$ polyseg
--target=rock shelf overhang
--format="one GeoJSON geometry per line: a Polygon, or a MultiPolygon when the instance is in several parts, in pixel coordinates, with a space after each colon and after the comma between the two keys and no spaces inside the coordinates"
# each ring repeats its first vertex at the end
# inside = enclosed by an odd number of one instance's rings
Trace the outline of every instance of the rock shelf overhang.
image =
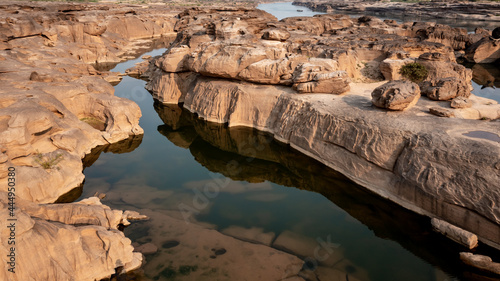
{"type": "Polygon", "coordinates": [[[277,139],[318,160],[379,195],[415,212],[443,220],[477,234],[482,242],[500,249],[500,211],[498,204],[500,197],[500,143],[485,139],[472,138],[464,135],[471,131],[479,130],[499,135],[498,122],[477,120],[489,115],[493,119],[499,118],[500,108],[496,102],[471,95],[471,71],[455,62],[455,52],[465,49],[485,37],[478,34],[467,35],[464,30],[426,23],[411,23],[399,24],[370,17],[355,19],[340,15],[323,15],[310,18],[290,18],[279,21],[261,11],[249,10],[215,10],[190,9],[179,15],[180,19],[176,26],[179,36],[163,56],[153,59],[146,74],[150,80],[147,87],[162,103],[182,103],[185,108],[208,121],[226,123],[230,126],[246,126],[269,132],[277,139]],[[384,78],[394,80],[405,60],[422,64],[429,70],[429,76],[418,84],[424,96],[414,106],[403,111],[388,111],[372,107],[371,94],[384,78]],[[450,108],[450,99],[470,100],[475,106],[465,108],[450,108]],[[308,86],[309,91],[302,91],[297,84],[330,81],[320,87],[308,86]],[[435,117],[440,112],[451,112],[455,118],[435,117]],[[317,77],[329,77],[323,81],[317,77]]]}

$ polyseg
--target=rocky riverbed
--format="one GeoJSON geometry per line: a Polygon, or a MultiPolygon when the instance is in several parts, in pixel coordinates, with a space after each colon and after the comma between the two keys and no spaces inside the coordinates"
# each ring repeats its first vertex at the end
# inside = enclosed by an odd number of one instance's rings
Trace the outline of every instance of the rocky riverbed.
{"type": "Polygon", "coordinates": [[[10,264],[3,263],[0,280],[99,280],[115,274],[117,269],[127,271],[140,267],[143,255],[135,251],[130,242],[117,227],[129,224],[127,219],[145,219],[139,214],[114,210],[102,205],[95,197],[72,204],[49,204],[56,202],[68,202],[78,197],[79,187],[84,181],[82,158],[96,146],[114,143],[144,133],[138,123],[142,113],[134,102],[113,95],[114,90],[108,81],[120,79],[116,74],[97,71],[91,64],[116,62],[126,59],[125,55],[140,47],[147,41],[172,34],[175,22],[174,15],[167,9],[144,8],[136,5],[114,5],[13,2],[1,2],[0,7],[0,78],[2,85],[0,92],[0,113],[1,127],[0,138],[1,158],[0,187],[1,220],[15,219],[15,228],[2,227],[0,253],[5,257],[11,254],[10,264]],[[7,243],[7,237],[15,239],[13,243],[7,243]]]}
{"type": "Polygon", "coordinates": [[[411,2],[359,1],[351,1],[347,2],[341,1],[321,1],[299,0],[292,3],[294,5],[307,7],[315,11],[330,13],[352,13],[357,14],[362,13],[375,14],[383,16],[395,16],[399,18],[419,18],[431,20],[440,19],[446,19],[460,21],[477,21],[482,22],[483,26],[488,25],[493,22],[500,22],[500,4],[493,1],[474,2],[470,1],[460,2],[437,2],[433,1],[427,2],[422,1],[410,3],[411,2]]]}

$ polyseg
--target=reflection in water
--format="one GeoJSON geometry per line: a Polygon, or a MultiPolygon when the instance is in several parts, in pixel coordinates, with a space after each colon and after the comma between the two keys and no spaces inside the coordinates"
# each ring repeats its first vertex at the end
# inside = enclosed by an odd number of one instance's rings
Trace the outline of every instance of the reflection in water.
{"type": "MultiPolygon", "coordinates": [[[[417,256],[455,276],[460,276],[465,279],[473,273],[465,272],[457,257],[457,246],[431,232],[429,228],[428,219],[407,211],[396,205],[367,192],[338,173],[283,144],[277,142],[268,134],[244,127],[228,128],[221,124],[204,122],[192,114],[176,105],[171,106],[155,103],[155,108],[165,124],[158,127],[158,131],[176,145],[188,149],[198,162],[211,171],[222,174],[236,181],[245,181],[253,183],[261,183],[269,181],[277,184],[320,193],[351,216],[365,225],[381,238],[395,241],[417,256]],[[227,169],[230,161],[238,164],[236,169],[227,169]]],[[[435,276],[414,276],[415,271],[401,264],[397,264],[404,267],[398,269],[384,264],[386,258],[395,253],[389,248],[373,248],[377,242],[353,239],[357,234],[352,232],[352,227],[347,227],[337,221],[330,221],[333,227],[315,225],[302,233],[310,237],[320,236],[326,229],[337,237],[348,236],[346,240],[339,238],[346,257],[367,269],[371,280],[437,280],[435,276]],[[384,273],[371,268],[374,258],[380,262],[377,266],[389,270],[384,273]]],[[[256,220],[243,218],[250,215],[237,215],[238,205],[244,203],[238,200],[234,206],[228,208],[228,202],[223,206],[213,206],[211,211],[198,216],[199,220],[216,224],[219,229],[236,224],[248,228],[252,227],[256,220]],[[232,216],[221,218],[218,209],[222,211],[232,210],[232,216]]],[[[268,225],[260,223],[265,231],[279,232],[279,221],[272,219],[268,225]]],[[[246,209],[251,212],[259,210],[246,209]]]]}
{"type": "Polygon", "coordinates": [[[133,151],[140,146],[144,135],[133,135],[126,139],[115,143],[99,146],[94,148],[90,153],[86,155],[84,159],[82,160],[84,168],[89,167],[95,163],[98,159],[101,153],[107,153],[109,152],[114,154],[118,154],[129,153],[133,151]]]}
{"type": "Polygon", "coordinates": [[[472,93],[478,96],[487,98],[495,100],[500,103],[500,64],[483,64],[463,63],[463,65],[472,70],[472,83],[473,89],[472,93]]]}
{"type": "Polygon", "coordinates": [[[500,64],[476,64],[471,67],[473,74],[473,79],[472,83],[474,89],[472,93],[479,96],[495,100],[500,103],[500,64]]]}
{"type": "MultiPolygon", "coordinates": [[[[94,164],[98,159],[102,152],[106,153],[109,152],[117,154],[125,153],[129,153],[136,149],[140,145],[142,141],[143,135],[135,135],[116,143],[99,146],[92,149],[90,153],[86,155],[82,161],[84,169],[94,164]]],[[[75,201],[81,197],[83,193],[83,188],[84,184],[81,185],[60,196],[55,203],[70,203],[75,201]]]]}

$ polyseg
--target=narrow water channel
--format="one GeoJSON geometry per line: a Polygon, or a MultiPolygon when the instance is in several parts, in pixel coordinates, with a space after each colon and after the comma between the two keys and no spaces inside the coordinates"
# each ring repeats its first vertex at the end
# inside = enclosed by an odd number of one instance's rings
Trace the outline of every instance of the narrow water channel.
{"type": "MultiPolygon", "coordinates": [[[[301,257],[308,260],[307,267],[313,271],[319,268],[331,268],[345,273],[353,280],[425,280],[434,281],[457,280],[490,280],[463,266],[458,259],[458,252],[463,249],[431,231],[428,219],[409,212],[366,191],[336,172],[276,141],[269,135],[250,128],[228,128],[224,125],[205,122],[176,105],[163,105],[153,101],[151,94],[144,89],[146,81],[126,76],[115,88],[115,95],[133,100],[140,106],[143,115],[140,122],[144,135],[111,146],[98,148],[86,158],[85,181],[82,197],[92,196],[95,192],[106,193],[103,203],[114,208],[136,210],[150,215],[151,220],[133,223],[124,233],[136,244],[154,243],[159,249],[156,253],[146,255],[146,263],[139,275],[141,280],[226,280],[223,275],[203,275],[204,279],[189,279],[189,270],[213,272],[208,268],[199,267],[193,259],[186,272],[170,270],[172,262],[185,257],[172,254],[171,247],[178,246],[169,239],[170,234],[161,217],[167,215],[182,218],[179,214],[183,206],[192,206],[202,189],[213,182],[223,182],[224,186],[188,219],[227,234],[236,229],[241,233],[255,231],[274,235],[274,242],[281,236],[292,237],[295,244],[309,246],[311,241],[328,241],[335,245],[334,262],[325,264],[308,258],[306,249],[301,257]]],[[[123,72],[141,58],[118,64],[112,71],[123,72]]],[[[261,4],[261,8],[273,13],[280,7],[261,4]]],[[[306,8],[294,6],[295,14],[307,15],[306,8]]],[[[160,49],[144,54],[154,56],[162,53],[166,49],[160,49]]],[[[285,16],[295,15],[290,11],[285,16]]],[[[338,280],[331,276],[328,280],[338,280]]]]}

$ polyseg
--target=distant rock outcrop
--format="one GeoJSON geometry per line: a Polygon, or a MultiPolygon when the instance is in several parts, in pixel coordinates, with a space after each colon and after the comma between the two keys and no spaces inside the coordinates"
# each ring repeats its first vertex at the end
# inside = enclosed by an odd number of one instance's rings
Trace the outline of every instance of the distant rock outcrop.
{"type": "Polygon", "coordinates": [[[372,93],[372,101],[375,106],[382,108],[393,110],[404,110],[410,108],[415,105],[420,97],[420,90],[417,84],[407,81],[402,81],[394,80],[396,81],[391,81],[374,89],[372,93]]]}
{"type": "Polygon", "coordinates": [[[473,44],[468,48],[466,50],[465,57],[468,61],[476,63],[493,63],[500,59],[500,38],[495,38],[492,36],[490,37],[486,37],[477,42],[473,44]]]}

